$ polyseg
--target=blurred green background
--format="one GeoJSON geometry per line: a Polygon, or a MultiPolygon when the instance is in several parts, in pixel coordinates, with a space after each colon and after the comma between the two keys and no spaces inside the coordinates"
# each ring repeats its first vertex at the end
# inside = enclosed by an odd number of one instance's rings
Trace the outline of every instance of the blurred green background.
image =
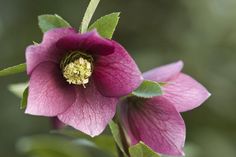
{"type": "MultiPolygon", "coordinates": [[[[200,107],[192,111],[183,114],[187,127],[187,139],[186,146],[187,150],[186,157],[236,157],[236,99],[235,95],[236,91],[236,0],[102,0],[93,20],[103,15],[116,11],[121,11],[121,20],[113,38],[125,46],[137,62],[142,71],[164,64],[179,60],[183,60],[185,63],[184,72],[188,73],[205,85],[212,94],[209,100],[200,107]]],[[[82,17],[89,0],[72,0],[68,1],[60,0],[55,0],[51,1],[47,0],[0,0],[0,68],[9,66],[24,62],[24,55],[25,47],[35,41],[40,41],[42,36],[37,24],[37,15],[48,13],[52,14],[56,13],[63,17],[73,25],[78,28],[82,17]]],[[[1,107],[0,116],[0,157],[14,157],[23,156],[16,149],[16,142],[21,138],[25,136],[47,133],[50,131],[50,123],[47,118],[25,115],[23,111],[19,109],[19,105],[20,99],[15,96],[7,90],[8,84],[21,82],[25,82],[27,78],[25,74],[1,78],[0,83],[0,103],[1,107]]]]}

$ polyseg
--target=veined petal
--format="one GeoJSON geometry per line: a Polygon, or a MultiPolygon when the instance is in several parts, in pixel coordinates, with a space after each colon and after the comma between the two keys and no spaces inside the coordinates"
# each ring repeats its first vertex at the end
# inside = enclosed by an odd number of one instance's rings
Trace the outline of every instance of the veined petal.
{"type": "Polygon", "coordinates": [[[76,31],[74,29],[70,28],[55,28],[57,29],[52,29],[45,33],[43,39],[43,41],[39,44],[29,46],[26,50],[26,54],[27,72],[28,74],[32,74],[31,73],[36,66],[41,63],[46,61],[59,62],[60,59],[62,54],[65,52],[61,50],[60,50],[56,47],[56,43],[61,37],[73,34],[76,34],[76,31]]]}
{"type": "Polygon", "coordinates": [[[181,61],[177,61],[179,62],[176,62],[169,64],[158,67],[144,73],[143,74],[144,79],[158,82],[166,82],[168,81],[179,74],[181,71],[183,67],[183,62],[181,61]]]}
{"type": "Polygon", "coordinates": [[[111,98],[105,97],[99,93],[96,88],[93,82],[91,80],[90,82],[86,87],[86,88],[81,87],[77,87],[76,89],[76,93],[77,95],[76,100],[72,106],[66,111],[58,116],[59,119],[66,124],[67,124],[93,137],[94,136],[98,135],[104,130],[108,123],[113,117],[115,113],[116,109],[116,105],[118,100],[117,98],[111,98]]]}
{"type": "Polygon", "coordinates": [[[111,41],[103,38],[98,34],[96,30],[94,30],[92,31],[87,33],[81,34],[75,34],[68,36],[65,37],[61,39],[57,42],[57,46],[67,51],[79,51],[88,53],[94,55],[108,55],[114,52],[114,47],[111,41]]]}
{"type": "Polygon", "coordinates": [[[43,62],[38,65],[33,71],[30,78],[29,85],[29,89],[28,102],[27,107],[25,113],[34,115],[49,116],[55,116],[62,112],[64,112],[75,100],[75,93],[73,87],[69,86],[68,85],[63,79],[58,66],[55,64],[51,62],[43,62]]]}
{"type": "Polygon", "coordinates": [[[185,155],[182,149],[184,145],[186,132],[185,127],[184,121],[179,113],[172,104],[165,99],[160,97],[156,97],[151,99],[144,99],[136,98],[133,100],[128,99],[121,104],[121,113],[122,121],[124,125],[124,129],[130,140],[131,145],[135,145],[140,141],[142,141],[151,148],[158,153],[168,155],[185,155]]]}
{"type": "Polygon", "coordinates": [[[191,77],[185,74],[181,73],[177,76],[177,77],[171,80],[163,87],[164,93],[163,97],[167,99],[174,105],[179,112],[182,112],[190,110],[199,106],[210,96],[210,94],[205,87],[191,77]]]}
{"type": "Polygon", "coordinates": [[[107,56],[101,56],[96,60],[94,68],[94,80],[96,85],[98,89],[103,95],[113,97],[122,96],[126,95],[130,93],[139,86],[143,79],[140,71],[138,67],[134,61],[130,56],[126,50],[119,44],[116,42],[112,41],[114,46],[115,46],[115,51],[114,53],[107,56]]]}

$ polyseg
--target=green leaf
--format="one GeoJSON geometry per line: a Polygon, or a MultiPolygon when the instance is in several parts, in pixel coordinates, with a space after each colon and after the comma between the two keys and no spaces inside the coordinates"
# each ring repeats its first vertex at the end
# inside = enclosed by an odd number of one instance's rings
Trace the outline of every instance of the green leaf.
{"type": "Polygon", "coordinates": [[[9,88],[9,92],[10,91],[18,97],[21,98],[21,102],[20,107],[21,109],[25,109],[27,105],[28,91],[28,83],[20,83],[16,84],[13,84],[9,85],[8,90],[9,88]]]}
{"type": "Polygon", "coordinates": [[[96,29],[101,36],[105,38],[111,39],[118,23],[120,16],[119,18],[120,13],[118,12],[116,13],[112,13],[102,17],[92,24],[89,28],[89,30],[95,29],[96,27],[96,29]]]}
{"type": "Polygon", "coordinates": [[[33,43],[34,45],[38,45],[40,43],[33,41],[33,43]]]}
{"type": "Polygon", "coordinates": [[[157,96],[159,96],[163,94],[160,84],[156,82],[147,80],[144,80],[140,86],[134,91],[133,90],[132,94],[138,97],[147,98],[151,98],[157,96]]]}
{"type": "Polygon", "coordinates": [[[116,147],[115,142],[112,136],[105,135],[102,135],[98,136],[92,139],[91,141],[95,143],[98,148],[100,148],[100,149],[105,151],[108,152],[114,156],[115,156],[117,152],[116,151],[116,147]]]}
{"type": "Polygon", "coordinates": [[[21,98],[23,97],[23,94],[28,85],[28,83],[15,83],[17,84],[12,84],[8,86],[9,91],[10,91],[18,97],[21,98]]]}
{"type": "Polygon", "coordinates": [[[160,157],[159,155],[155,153],[152,149],[147,146],[142,142],[139,142],[139,143],[135,145],[130,147],[129,150],[130,156],[133,157],[160,157]]]}
{"type": "Polygon", "coordinates": [[[62,137],[55,136],[41,135],[35,135],[37,136],[26,137],[22,138],[18,141],[17,146],[18,151],[24,154],[27,154],[31,156],[51,157],[89,157],[88,151],[84,149],[85,148],[78,146],[80,145],[75,144],[68,139],[66,139],[62,137]]]}
{"type": "Polygon", "coordinates": [[[101,0],[90,0],[90,2],[87,8],[82,21],[80,28],[80,32],[83,33],[87,32],[88,27],[94,13],[100,1],[101,0]]]}
{"type": "Polygon", "coordinates": [[[122,136],[120,130],[119,125],[117,124],[113,121],[112,120],[109,124],[110,129],[114,139],[117,145],[121,151],[124,155],[126,157],[128,157],[127,153],[125,151],[122,140],[122,136]]]}
{"type": "Polygon", "coordinates": [[[23,98],[22,96],[21,102],[20,109],[25,109],[27,105],[28,95],[28,87],[24,90],[23,94],[23,98]]]}
{"type": "Polygon", "coordinates": [[[6,68],[7,69],[0,70],[0,77],[5,76],[11,75],[19,73],[26,71],[26,63],[24,63],[10,67],[6,68]]]}
{"type": "Polygon", "coordinates": [[[52,133],[56,133],[67,136],[71,138],[79,139],[82,140],[86,140],[92,142],[92,144],[96,146],[96,148],[104,151],[105,152],[109,153],[113,156],[116,156],[117,152],[116,151],[116,147],[115,142],[112,136],[106,135],[101,135],[94,137],[93,138],[81,132],[74,129],[68,128],[67,127],[57,130],[53,130],[52,133]]]}
{"type": "Polygon", "coordinates": [[[40,28],[43,33],[46,32],[51,29],[56,28],[60,28],[71,27],[70,24],[61,17],[60,16],[55,14],[56,15],[52,15],[46,14],[48,15],[42,15],[38,16],[38,23],[40,28]]]}

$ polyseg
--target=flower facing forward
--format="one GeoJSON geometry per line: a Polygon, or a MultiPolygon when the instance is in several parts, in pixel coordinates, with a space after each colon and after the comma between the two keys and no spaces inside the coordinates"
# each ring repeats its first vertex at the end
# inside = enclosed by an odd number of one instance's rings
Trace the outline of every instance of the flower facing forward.
{"type": "Polygon", "coordinates": [[[184,155],[183,148],[185,140],[185,124],[180,114],[182,112],[190,110],[202,104],[210,95],[208,91],[200,84],[188,75],[181,73],[183,66],[182,60],[178,62],[174,63],[157,68],[144,73],[143,75],[144,79],[159,82],[163,82],[167,83],[163,87],[164,95],[155,97],[148,99],[144,99],[132,96],[125,99],[121,101],[121,118],[125,133],[127,135],[129,144],[133,145],[138,143],[139,141],[143,141],[147,145],[155,151],[161,154],[172,155],[184,155]]]}
{"type": "Polygon", "coordinates": [[[119,97],[126,95],[138,87],[142,80],[141,74],[136,64],[126,51],[121,45],[114,41],[102,38],[98,34],[95,30],[87,33],[81,34],[77,33],[73,28],[59,28],[50,30],[44,34],[43,41],[39,44],[29,46],[26,51],[27,73],[30,77],[28,102],[27,107],[25,112],[29,114],[53,117],[57,116],[59,120],[79,130],[92,136],[96,136],[102,132],[115,113],[116,105],[119,97]]]}

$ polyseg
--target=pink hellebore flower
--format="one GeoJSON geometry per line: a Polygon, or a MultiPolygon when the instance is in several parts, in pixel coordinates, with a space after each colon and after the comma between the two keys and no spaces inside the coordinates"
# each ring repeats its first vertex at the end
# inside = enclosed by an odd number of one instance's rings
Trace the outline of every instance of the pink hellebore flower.
{"type": "Polygon", "coordinates": [[[164,95],[155,97],[148,99],[143,99],[135,97],[129,97],[121,102],[121,118],[123,125],[126,134],[129,139],[129,144],[133,145],[138,143],[139,141],[143,141],[147,145],[155,151],[161,154],[170,155],[177,155],[175,156],[185,155],[182,149],[184,145],[186,132],[185,128],[185,124],[180,114],[182,112],[190,110],[197,107],[203,103],[210,95],[208,91],[199,83],[189,76],[181,72],[183,65],[183,61],[178,61],[178,62],[156,68],[147,72],[143,74],[144,79],[159,82],[166,82],[167,84],[163,86],[164,95]]]}
{"type": "Polygon", "coordinates": [[[117,102],[119,97],[126,95],[139,86],[142,81],[142,76],[136,64],[123,47],[115,41],[102,38],[95,30],[84,34],[77,33],[73,28],[59,28],[50,30],[44,34],[43,40],[40,44],[29,46],[26,50],[27,73],[30,77],[29,88],[28,104],[25,112],[29,114],[52,117],[57,116],[59,120],[91,136],[95,136],[99,134],[103,131],[107,124],[114,117],[117,102]]]}

